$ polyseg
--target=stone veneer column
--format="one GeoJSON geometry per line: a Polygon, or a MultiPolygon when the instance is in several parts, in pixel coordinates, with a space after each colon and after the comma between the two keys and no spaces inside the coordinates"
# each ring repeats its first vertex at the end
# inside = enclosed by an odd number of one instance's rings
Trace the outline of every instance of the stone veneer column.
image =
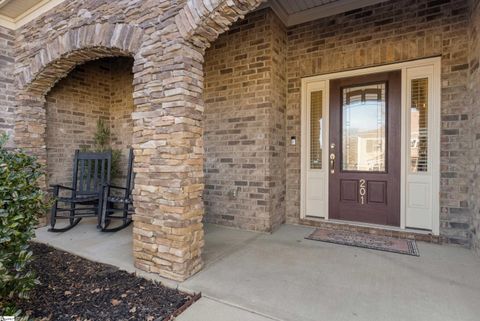
{"type": "Polygon", "coordinates": [[[201,89],[203,84],[202,67],[203,55],[186,42],[166,43],[152,42],[148,52],[156,52],[155,56],[150,56],[155,71],[147,76],[143,76],[136,70],[134,82],[138,94],[134,98],[137,111],[133,113],[134,129],[133,145],[135,150],[135,181],[134,200],[136,211],[134,218],[134,248],[135,266],[140,269],[156,273],[168,278],[181,281],[199,271],[202,266],[201,251],[204,244],[202,220],[203,212],[203,202],[201,198],[203,190],[203,154],[202,121],[203,105],[201,99],[201,89]]]}
{"type": "Polygon", "coordinates": [[[203,211],[203,135],[202,118],[204,105],[202,99],[204,49],[222,32],[228,29],[231,23],[258,5],[262,1],[252,0],[244,1],[192,0],[187,2],[175,17],[175,23],[168,24],[157,34],[143,44],[139,57],[150,61],[146,63],[137,59],[134,69],[135,102],[136,110],[133,114],[134,126],[133,144],[136,156],[134,201],[136,212],[134,219],[134,254],[136,267],[172,279],[182,281],[200,270],[202,266],[201,253],[204,243],[204,233],[202,223],[203,211]]]}

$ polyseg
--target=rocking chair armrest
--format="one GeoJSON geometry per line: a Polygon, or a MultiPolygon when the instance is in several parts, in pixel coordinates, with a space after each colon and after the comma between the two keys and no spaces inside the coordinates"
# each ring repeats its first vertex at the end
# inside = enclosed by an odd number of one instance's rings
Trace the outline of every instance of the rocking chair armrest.
{"type": "Polygon", "coordinates": [[[54,184],[56,185],[50,185],[50,187],[54,188],[65,189],[69,190],[74,191],[74,189],[70,187],[65,186],[58,184],[54,184]]]}
{"type": "Polygon", "coordinates": [[[125,190],[128,188],[119,186],[109,184],[105,184],[102,186],[114,189],[120,189],[125,190]]]}

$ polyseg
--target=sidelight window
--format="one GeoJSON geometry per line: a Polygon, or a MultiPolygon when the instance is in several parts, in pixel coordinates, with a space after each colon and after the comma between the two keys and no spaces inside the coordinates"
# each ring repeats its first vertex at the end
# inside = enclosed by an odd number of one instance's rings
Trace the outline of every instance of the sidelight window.
{"type": "Polygon", "coordinates": [[[411,79],[411,87],[410,116],[410,168],[411,172],[427,172],[428,168],[428,111],[429,107],[428,96],[428,78],[411,79]]]}
{"type": "Polygon", "coordinates": [[[312,91],[310,94],[310,102],[311,106],[310,111],[310,169],[322,169],[322,143],[323,137],[322,133],[323,121],[323,91],[312,91]]]}

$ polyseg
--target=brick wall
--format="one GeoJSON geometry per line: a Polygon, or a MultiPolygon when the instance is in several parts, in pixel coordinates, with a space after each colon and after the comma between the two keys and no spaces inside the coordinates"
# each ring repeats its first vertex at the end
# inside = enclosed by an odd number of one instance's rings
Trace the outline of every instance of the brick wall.
{"type": "Polygon", "coordinates": [[[293,146],[288,143],[291,136],[300,138],[300,84],[301,77],[436,56],[442,56],[441,233],[451,242],[469,246],[471,239],[471,211],[469,203],[469,163],[467,151],[471,149],[472,140],[469,132],[470,114],[466,90],[468,82],[468,2],[459,0],[447,1],[414,1],[403,0],[387,2],[291,27],[287,31],[269,10],[252,13],[219,38],[207,52],[205,63],[205,100],[206,191],[207,221],[248,228],[241,220],[247,217],[255,224],[269,211],[272,216],[281,212],[272,208],[259,210],[259,204],[265,204],[263,198],[256,202],[250,197],[262,197],[251,186],[253,179],[270,184],[262,189],[269,188],[270,196],[285,195],[286,220],[291,223],[309,223],[300,219],[300,144],[293,146]],[[257,149],[267,144],[285,155],[268,161],[268,155],[248,160],[252,163],[244,165],[247,153],[256,151],[255,156],[261,155],[257,149]],[[272,42],[273,65],[255,63],[258,56],[264,55],[263,46],[257,46],[257,42],[265,43],[266,39],[272,42]],[[270,103],[274,111],[262,122],[258,121],[269,111],[265,109],[265,103],[270,103]],[[277,106],[281,105],[286,85],[286,116],[277,106]],[[281,174],[286,182],[286,193],[273,187],[282,182],[281,174]],[[240,193],[237,199],[230,199],[228,193],[237,188],[240,193]],[[255,134],[257,138],[253,146],[241,140],[250,140],[255,134]],[[286,69],[275,61],[282,60],[286,54],[286,69]],[[269,139],[264,136],[270,134],[278,125],[278,132],[269,139]],[[279,136],[285,138],[282,144],[274,143],[279,136]],[[267,167],[272,175],[261,176],[267,167]],[[271,89],[258,85],[260,81],[269,85],[271,89]],[[286,163],[286,173],[278,168],[286,163]],[[255,82],[245,82],[245,79],[260,79],[255,82]],[[271,77],[270,85],[264,77],[271,77]],[[285,119],[285,125],[281,125],[281,118],[285,119]],[[281,47],[286,43],[287,51],[281,47]],[[256,169],[250,172],[246,168],[256,169]]]}
{"type": "MultiPolygon", "coordinates": [[[[287,83],[287,137],[294,136],[300,137],[300,79],[307,76],[441,55],[442,59],[442,97],[441,174],[441,234],[447,237],[449,242],[470,245],[471,232],[470,225],[471,215],[468,203],[469,191],[469,176],[466,169],[468,165],[467,153],[471,145],[471,138],[468,131],[469,123],[469,109],[466,96],[468,65],[468,5],[466,1],[418,1],[401,0],[387,2],[292,27],[288,31],[287,83]]],[[[299,223],[300,197],[300,145],[287,146],[287,222],[299,223]]]]}
{"type": "Polygon", "coordinates": [[[14,32],[6,28],[0,27],[0,133],[6,133],[10,136],[10,141],[9,145],[11,145],[13,141],[14,113],[13,108],[15,96],[15,93],[13,81],[14,57],[13,53],[14,39],[14,32]]]}
{"type": "Polygon", "coordinates": [[[270,231],[284,221],[284,143],[285,81],[284,77],[285,35],[282,25],[270,10],[262,10],[251,14],[220,37],[205,54],[205,88],[204,92],[205,108],[204,132],[205,148],[205,189],[206,221],[242,228],[264,231],[270,231]]]}
{"type": "Polygon", "coordinates": [[[470,72],[469,89],[471,96],[471,103],[472,109],[471,113],[472,119],[472,138],[474,143],[470,157],[472,174],[471,187],[471,203],[473,215],[473,247],[480,256],[480,66],[480,4],[480,0],[471,1],[472,9],[470,17],[470,72]]]}
{"type": "Polygon", "coordinates": [[[133,134],[133,128],[132,113],[134,109],[133,94],[133,88],[132,59],[120,57],[110,60],[110,98],[109,102],[110,108],[109,117],[110,115],[111,137],[112,139],[110,143],[112,148],[122,150],[122,156],[120,166],[120,175],[116,184],[124,185],[128,164],[128,159],[129,147],[131,147],[133,134]]]}
{"type": "Polygon", "coordinates": [[[123,172],[125,171],[127,153],[126,148],[131,145],[132,135],[131,113],[133,110],[131,60],[124,58],[114,58],[94,61],[77,67],[65,78],[59,81],[46,96],[47,124],[47,167],[49,184],[66,184],[71,183],[72,163],[74,150],[93,147],[97,121],[100,118],[106,121],[111,128],[112,138],[111,144],[113,148],[122,150],[123,154],[121,165],[123,172]]]}

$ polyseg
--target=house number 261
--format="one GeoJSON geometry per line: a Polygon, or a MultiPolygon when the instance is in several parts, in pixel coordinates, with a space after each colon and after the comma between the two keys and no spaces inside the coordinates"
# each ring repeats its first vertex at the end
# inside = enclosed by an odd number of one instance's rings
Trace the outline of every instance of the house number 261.
{"type": "Polygon", "coordinates": [[[365,204],[366,187],[366,183],[365,179],[360,179],[359,183],[359,188],[360,200],[362,205],[365,204]]]}

